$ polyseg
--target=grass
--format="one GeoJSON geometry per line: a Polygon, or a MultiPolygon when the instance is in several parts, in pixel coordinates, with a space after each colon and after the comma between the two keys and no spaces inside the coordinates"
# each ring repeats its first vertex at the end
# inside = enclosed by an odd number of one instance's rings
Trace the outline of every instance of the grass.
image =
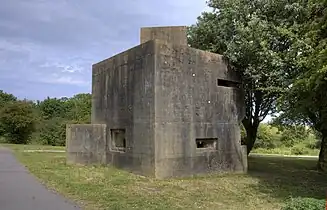
{"type": "Polygon", "coordinates": [[[61,146],[57,146],[41,145],[27,145],[11,144],[1,144],[1,145],[11,149],[15,151],[32,150],[65,150],[65,147],[61,146]]]}
{"type": "Polygon", "coordinates": [[[249,173],[245,175],[221,175],[201,176],[190,178],[163,180],[158,180],[137,176],[112,167],[65,165],[65,153],[27,153],[22,151],[27,147],[5,145],[15,149],[16,157],[34,174],[45,184],[81,204],[87,209],[187,209],[270,209],[280,209],[289,197],[307,197],[324,199],[327,187],[327,176],[314,170],[316,163],[315,159],[271,157],[249,157],[249,173]]]}
{"type": "Polygon", "coordinates": [[[260,148],[254,149],[250,152],[252,153],[269,154],[289,155],[301,155],[314,156],[318,156],[319,154],[319,150],[317,149],[302,148],[294,147],[286,148],[288,147],[284,147],[282,148],[278,148],[268,149],[260,148]]]}

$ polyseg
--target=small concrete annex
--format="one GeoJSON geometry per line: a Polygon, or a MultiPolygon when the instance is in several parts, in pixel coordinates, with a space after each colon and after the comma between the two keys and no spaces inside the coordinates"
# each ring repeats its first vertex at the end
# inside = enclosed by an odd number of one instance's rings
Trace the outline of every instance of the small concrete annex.
{"type": "Polygon", "coordinates": [[[67,125],[66,147],[67,153],[67,163],[92,164],[110,164],[114,166],[137,174],[159,178],[186,176],[216,172],[247,172],[247,156],[240,139],[240,123],[244,116],[244,102],[239,75],[228,67],[220,55],[192,48],[187,45],[186,27],[174,26],[172,27],[158,27],[142,28],[140,38],[141,44],[92,66],[92,124],[73,124],[67,125]]]}

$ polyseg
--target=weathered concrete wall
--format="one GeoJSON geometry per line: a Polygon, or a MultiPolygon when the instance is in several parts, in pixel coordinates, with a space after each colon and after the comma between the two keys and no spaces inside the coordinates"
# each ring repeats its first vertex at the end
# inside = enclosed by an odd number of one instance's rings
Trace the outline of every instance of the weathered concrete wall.
{"type": "Polygon", "coordinates": [[[186,27],[159,27],[141,29],[141,45],[133,48],[96,64],[92,65],[92,125],[67,125],[67,162],[78,163],[106,163],[138,174],[162,178],[223,171],[238,171],[243,172],[247,170],[246,150],[241,147],[239,125],[244,116],[244,103],[242,93],[238,87],[240,79],[236,73],[228,69],[221,56],[187,47],[186,32],[186,27]]]}
{"type": "Polygon", "coordinates": [[[166,177],[181,176],[200,173],[207,173],[213,171],[243,171],[245,170],[240,140],[240,129],[239,124],[244,115],[243,108],[243,98],[240,89],[232,87],[218,86],[218,80],[240,82],[240,79],[236,73],[229,70],[223,61],[222,56],[207,52],[178,45],[157,41],[156,46],[155,113],[155,140],[156,162],[156,176],[164,178],[166,177]],[[212,139],[213,144],[213,148],[197,148],[196,139],[212,139]]]}
{"type": "Polygon", "coordinates": [[[92,123],[100,124],[107,124],[108,130],[108,140],[107,162],[124,169],[129,170],[142,175],[154,176],[154,42],[150,41],[139,46],[133,48],[94,65],[93,66],[92,103],[92,123]],[[120,129],[125,131],[125,148],[118,151],[111,147],[114,140],[111,129],[120,129]]]}
{"type": "Polygon", "coordinates": [[[66,127],[66,147],[67,163],[90,164],[102,164],[106,163],[106,133],[107,135],[106,125],[102,124],[68,124],[66,127]]]}
{"type": "Polygon", "coordinates": [[[169,27],[149,27],[141,28],[140,43],[144,43],[151,40],[157,39],[162,41],[163,42],[168,43],[172,43],[182,45],[187,45],[187,27],[183,26],[171,26],[169,27]]]}

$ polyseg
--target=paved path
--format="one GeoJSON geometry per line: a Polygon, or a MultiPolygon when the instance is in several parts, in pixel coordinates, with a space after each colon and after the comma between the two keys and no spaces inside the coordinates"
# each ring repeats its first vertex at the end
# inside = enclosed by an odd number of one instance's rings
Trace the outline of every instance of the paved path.
{"type": "Polygon", "coordinates": [[[75,210],[80,209],[75,205],[56,193],[52,192],[45,188],[42,184],[38,182],[36,178],[29,173],[26,168],[19,163],[17,161],[10,150],[5,148],[0,147],[0,210],[75,210]]]}

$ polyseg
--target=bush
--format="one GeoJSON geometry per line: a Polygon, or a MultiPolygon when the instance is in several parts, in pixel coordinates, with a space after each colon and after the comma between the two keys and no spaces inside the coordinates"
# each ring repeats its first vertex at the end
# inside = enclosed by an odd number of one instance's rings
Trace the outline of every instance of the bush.
{"type": "Polygon", "coordinates": [[[278,133],[278,129],[272,126],[265,124],[261,124],[258,129],[258,132],[256,141],[254,147],[255,148],[272,149],[277,147],[280,146],[280,134],[278,133]]]}
{"type": "Polygon", "coordinates": [[[6,139],[6,138],[0,136],[0,143],[8,143],[6,139]]]}
{"type": "Polygon", "coordinates": [[[323,210],[325,209],[326,201],[322,199],[323,200],[320,200],[312,198],[293,198],[281,209],[284,210],[323,210]]]}
{"type": "Polygon", "coordinates": [[[38,138],[37,143],[39,144],[57,146],[65,146],[66,138],[66,125],[69,124],[80,124],[82,123],[77,121],[71,120],[67,120],[59,117],[57,118],[53,118],[49,120],[44,120],[42,124],[44,124],[43,125],[39,127],[38,133],[36,133],[35,138],[38,138]]]}
{"type": "Polygon", "coordinates": [[[27,144],[35,128],[35,120],[33,110],[31,103],[24,101],[16,101],[5,104],[0,111],[0,120],[1,128],[2,132],[8,141],[9,143],[20,144],[27,144]]]}
{"type": "Polygon", "coordinates": [[[305,144],[306,148],[313,149],[320,149],[321,145],[321,140],[317,140],[315,141],[311,141],[305,142],[305,144]]]}
{"type": "Polygon", "coordinates": [[[48,120],[44,121],[44,125],[40,128],[39,137],[39,143],[45,145],[60,146],[64,146],[65,144],[65,140],[66,136],[65,135],[67,122],[63,119],[61,118],[55,118],[48,120]]]}
{"type": "Polygon", "coordinates": [[[289,147],[291,147],[298,143],[305,141],[309,139],[309,131],[303,126],[297,125],[299,126],[286,126],[281,129],[283,131],[282,134],[281,139],[280,139],[284,146],[289,147]]]}
{"type": "Polygon", "coordinates": [[[305,155],[309,154],[309,152],[307,148],[299,146],[295,146],[291,148],[292,154],[297,155],[305,155]]]}

